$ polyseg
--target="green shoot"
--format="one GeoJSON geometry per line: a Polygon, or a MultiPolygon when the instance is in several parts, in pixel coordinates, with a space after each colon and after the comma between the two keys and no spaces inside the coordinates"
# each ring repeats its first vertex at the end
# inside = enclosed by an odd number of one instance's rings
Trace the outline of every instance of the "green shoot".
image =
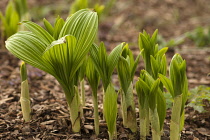
{"type": "Polygon", "coordinates": [[[144,133],[142,134],[141,135],[141,139],[146,139],[146,117],[144,113],[147,109],[147,105],[149,107],[149,111],[151,124],[152,130],[152,138],[153,140],[157,140],[160,139],[161,135],[161,132],[163,125],[165,117],[166,109],[165,101],[163,93],[160,89],[159,87],[160,81],[160,79],[154,80],[150,74],[144,70],[142,70],[140,76],[140,77],[136,84],[136,90],[138,94],[139,99],[140,117],[140,123],[142,123],[140,126],[140,132],[144,133]]]}
{"type": "Polygon", "coordinates": [[[116,93],[113,85],[111,84],[109,84],[105,93],[105,99],[103,104],[104,110],[105,119],[107,123],[108,129],[109,138],[110,140],[114,139],[115,136],[114,136],[116,132],[116,126],[117,110],[117,93],[116,93]]]}
{"type": "Polygon", "coordinates": [[[23,119],[27,122],[30,121],[30,114],[31,112],[30,103],[29,90],[27,76],[27,71],[26,66],[24,62],[23,61],[20,68],[21,78],[21,95],[20,99],[21,107],[23,115],[23,119]]]}
{"type": "Polygon", "coordinates": [[[29,64],[42,70],[54,76],[58,81],[62,87],[66,96],[67,102],[69,106],[70,112],[70,116],[73,132],[80,132],[80,115],[78,99],[78,92],[75,87],[75,85],[77,78],[75,77],[77,71],[81,65],[91,47],[95,39],[98,27],[98,22],[97,13],[89,10],[84,9],[77,12],[68,18],[67,19],[61,29],[55,30],[60,32],[58,36],[59,39],[57,40],[48,32],[36,24],[32,22],[28,21],[23,21],[22,24],[26,26],[30,31],[19,32],[9,38],[6,42],[6,48],[13,54],[17,57],[29,64]]]}
{"type": "Polygon", "coordinates": [[[107,122],[110,139],[112,139],[114,134],[115,129],[112,128],[115,127],[116,127],[116,117],[115,112],[109,112],[110,111],[115,111],[115,102],[117,102],[117,94],[115,99],[115,94],[116,94],[113,86],[111,83],[111,77],[114,70],[118,62],[122,51],[122,47],[124,46],[124,43],[122,43],[114,48],[110,54],[108,55],[106,51],[106,49],[103,43],[102,42],[98,48],[98,46],[94,44],[90,52],[90,55],[95,68],[97,71],[102,80],[103,86],[103,91],[105,92],[103,97],[104,103],[103,109],[104,117],[107,122]],[[110,113],[113,115],[108,115],[110,113]],[[108,89],[109,86],[109,91],[108,89]],[[111,105],[112,107],[109,106],[111,105]]]}
{"type": "Polygon", "coordinates": [[[135,109],[135,105],[133,101],[134,100],[133,95],[133,79],[137,65],[139,61],[140,57],[140,55],[139,54],[135,61],[132,53],[128,46],[128,44],[126,44],[123,49],[122,53],[117,66],[118,74],[120,81],[121,89],[122,87],[121,94],[121,99],[122,111],[123,123],[124,127],[130,128],[132,132],[136,132],[137,128],[136,117],[135,109]]]}
{"type": "MultiPolygon", "coordinates": [[[[166,57],[165,54],[168,48],[166,48],[166,47],[159,50],[158,44],[156,44],[157,40],[158,30],[157,30],[153,33],[152,37],[145,31],[139,35],[139,47],[141,51],[145,65],[145,68],[148,73],[156,80],[158,77],[158,73],[160,73],[164,75],[166,75],[167,65],[166,57]]],[[[144,104],[141,104],[140,105],[140,110],[142,116],[142,120],[144,118],[145,120],[143,121],[144,123],[140,124],[140,131],[145,131],[146,128],[146,132],[148,136],[149,134],[149,109],[148,104],[146,99],[144,104]],[[141,106],[144,105],[145,107],[146,108],[142,108],[141,106]],[[145,123],[147,124],[145,126],[144,122],[145,123]],[[142,109],[144,110],[141,111],[141,108],[142,109]]],[[[165,99],[163,99],[162,96],[162,95],[157,97],[157,110],[160,115],[161,113],[160,119],[161,121],[160,124],[161,127],[166,113],[162,112],[166,110],[165,109],[161,110],[162,107],[161,106],[165,107],[166,106],[165,103],[165,99]]],[[[145,138],[145,132],[140,132],[140,133],[142,136],[141,137],[145,138]]],[[[159,84],[161,90],[163,91],[163,87],[162,84],[163,83],[159,84]]],[[[162,128],[159,129],[162,130],[162,128]]]]}
{"type": "Polygon", "coordinates": [[[91,87],[92,91],[93,98],[94,110],[94,120],[95,132],[97,136],[99,133],[99,123],[98,108],[98,101],[97,92],[99,81],[99,75],[95,68],[93,63],[90,57],[87,62],[86,72],[86,76],[91,87]]]}
{"type": "Polygon", "coordinates": [[[160,74],[159,76],[160,76],[161,81],[166,88],[170,93],[174,100],[172,111],[172,114],[170,128],[170,135],[171,133],[170,139],[172,140],[176,140],[180,139],[180,132],[183,126],[184,119],[183,114],[184,116],[184,106],[187,99],[188,89],[188,85],[186,73],[186,61],[182,59],[182,58],[179,54],[175,54],[171,61],[170,65],[170,69],[169,73],[170,75],[170,79],[160,74]]]}

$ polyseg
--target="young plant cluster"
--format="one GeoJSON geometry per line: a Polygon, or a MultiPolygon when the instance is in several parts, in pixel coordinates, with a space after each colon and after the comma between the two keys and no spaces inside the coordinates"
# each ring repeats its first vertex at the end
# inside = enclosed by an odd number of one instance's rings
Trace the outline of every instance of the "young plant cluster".
{"type": "MultiPolygon", "coordinates": [[[[99,132],[98,100],[97,93],[99,84],[101,79],[103,87],[103,115],[108,127],[109,140],[116,138],[116,123],[118,111],[117,106],[117,98],[119,93],[121,96],[121,108],[124,127],[129,128],[133,133],[138,130],[136,118],[135,105],[133,94],[135,88],[137,92],[139,105],[140,127],[140,133],[141,139],[145,140],[151,128],[153,140],[160,140],[162,134],[164,121],[166,114],[166,103],[164,95],[164,87],[169,91],[174,101],[172,109],[171,126],[170,128],[171,132],[170,140],[178,140],[184,123],[184,107],[187,97],[187,92],[186,63],[179,54],[175,54],[171,61],[169,69],[169,79],[167,76],[167,63],[165,53],[167,52],[167,48],[158,49],[158,45],[156,44],[158,31],[156,30],[151,37],[145,31],[139,35],[139,43],[140,53],[135,59],[132,52],[129,48],[128,44],[122,43],[118,45],[108,55],[104,42],[98,45],[94,43],[98,28],[98,17],[96,12],[86,9],[82,9],[68,17],[65,22],[60,16],[55,21],[53,26],[44,18],[45,29],[35,23],[28,21],[20,22],[30,31],[20,31],[9,38],[6,42],[6,48],[14,55],[22,60],[26,63],[38,68],[54,76],[60,84],[65,94],[69,109],[72,129],[73,132],[80,132],[81,118],[83,114],[82,106],[84,106],[84,91],[81,99],[79,89],[79,83],[86,77],[92,89],[94,108],[94,122],[96,136],[99,132]],[[134,77],[137,66],[140,60],[142,55],[145,66],[145,70],[141,70],[138,80],[135,85],[134,77]],[[116,94],[112,77],[115,67],[117,70],[121,88],[116,94]]],[[[24,119],[29,122],[30,116],[26,113],[31,111],[29,107],[30,105],[28,91],[26,71],[24,63],[21,68],[22,86],[21,99],[22,111],[25,112],[24,119]]]]}

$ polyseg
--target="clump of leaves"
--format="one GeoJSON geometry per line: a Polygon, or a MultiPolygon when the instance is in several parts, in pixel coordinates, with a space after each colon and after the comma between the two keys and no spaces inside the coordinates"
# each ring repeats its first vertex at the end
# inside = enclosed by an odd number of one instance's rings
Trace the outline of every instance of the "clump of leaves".
{"type": "Polygon", "coordinates": [[[189,93],[189,100],[188,98],[189,103],[186,105],[194,108],[194,110],[195,110],[199,112],[199,113],[203,113],[206,112],[205,107],[204,100],[206,100],[210,102],[210,87],[205,86],[201,85],[202,86],[199,86],[195,88],[190,90],[189,93]]]}
{"type": "Polygon", "coordinates": [[[32,22],[28,21],[23,21],[22,24],[26,26],[30,31],[25,31],[19,32],[10,37],[6,42],[6,48],[13,54],[25,62],[46,72],[54,76],[58,81],[62,87],[64,91],[69,108],[70,112],[70,116],[73,132],[80,132],[80,116],[81,112],[80,108],[81,106],[77,88],[77,83],[78,77],[76,73],[79,68],[84,60],[94,41],[97,33],[98,25],[98,18],[97,13],[86,9],[84,9],[77,12],[68,18],[63,25],[58,27],[60,28],[56,30],[56,26],[53,28],[48,24],[44,24],[50,29],[54,29],[50,33],[38,25],[32,22]],[[51,35],[58,34],[55,38],[51,35]]]}

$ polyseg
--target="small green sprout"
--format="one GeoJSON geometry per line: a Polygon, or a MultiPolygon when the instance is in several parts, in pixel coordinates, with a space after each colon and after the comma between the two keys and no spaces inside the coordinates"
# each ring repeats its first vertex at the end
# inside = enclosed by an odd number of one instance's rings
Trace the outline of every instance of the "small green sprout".
{"type": "Polygon", "coordinates": [[[70,112],[70,117],[72,125],[72,129],[75,133],[80,131],[80,101],[77,89],[77,80],[76,73],[84,60],[94,41],[97,33],[98,25],[98,18],[97,13],[86,9],[84,9],[77,12],[68,18],[67,19],[62,27],[60,25],[58,30],[52,30],[60,34],[55,36],[59,39],[55,38],[48,32],[35,23],[28,21],[23,21],[22,24],[26,26],[30,31],[25,31],[19,32],[9,38],[6,42],[6,48],[13,54],[17,57],[29,64],[42,70],[54,76],[58,81],[62,87],[66,96],[66,97],[70,112]]]}
{"type": "Polygon", "coordinates": [[[23,115],[23,119],[27,122],[30,121],[31,115],[30,116],[31,111],[30,102],[29,90],[27,76],[27,71],[26,66],[24,62],[23,61],[20,68],[21,78],[21,94],[20,101],[23,115]]]}

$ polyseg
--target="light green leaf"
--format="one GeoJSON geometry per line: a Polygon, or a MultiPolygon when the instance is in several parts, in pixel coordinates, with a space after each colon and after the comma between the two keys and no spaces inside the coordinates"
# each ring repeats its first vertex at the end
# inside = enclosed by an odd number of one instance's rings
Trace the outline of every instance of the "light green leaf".
{"type": "Polygon", "coordinates": [[[160,79],[163,84],[170,93],[174,99],[174,91],[171,80],[164,76],[165,75],[159,74],[160,79]]]}
{"type": "Polygon", "coordinates": [[[131,81],[132,81],[131,76],[130,67],[128,63],[125,58],[121,56],[120,58],[117,66],[118,74],[120,81],[121,88],[122,88],[124,93],[126,94],[131,81]]]}
{"type": "Polygon", "coordinates": [[[29,21],[22,21],[24,22],[20,22],[29,29],[33,34],[37,36],[37,38],[39,38],[41,42],[42,40],[43,44],[44,42],[46,46],[50,44],[51,44],[51,42],[55,40],[49,33],[40,26],[37,24],[33,22],[29,21]]]}
{"type": "Polygon", "coordinates": [[[109,78],[111,76],[113,72],[115,67],[116,67],[117,64],[122,51],[122,47],[126,44],[122,43],[121,44],[115,47],[112,51],[108,57],[107,62],[108,67],[109,67],[108,74],[109,78]]]}
{"type": "Polygon", "coordinates": [[[48,32],[52,37],[53,35],[54,29],[52,25],[51,25],[49,21],[48,22],[45,18],[43,19],[44,25],[45,27],[48,32]]]}
{"type": "MultiPolygon", "coordinates": [[[[97,93],[98,86],[99,82],[99,75],[95,67],[94,66],[94,65],[91,58],[89,57],[87,61],[86,74],[86,76],[91,87],[93,91],[93,93],[97,93]]],[[[96,96],[95,94],[94,96],[96,96]]]]}
{"type": "Polygon", "coordinates": [[[116,126],[117,110],[117,97],[118,97],[113,86],[114,85],[109,84],[105,93],[105,98],[103,108],[104,106],[104,111],[105,119],[107,123],[109,133],[112,135],[113,135],[116,130],[116,126]]]}
{"type": "Polygon", "coordinates": [[[154,112],[155,107],[156,109],[156,103],[157,105],[156,99],[158,95],[158,91],[160,82],[160,79],[157,79],[152,85],[150,89],[149,98],[149,102],[148,100],[150,109],[152,109],[154,112]]]}
{"type": "Polygon", "coordinates": [[[160,130],[164,129],[163,128],[164,122],[166,115],[166,100],[163,94],[164,94],[159,88],[157,98],[157,108],[159,119],[160,126],[160,130]]]}

